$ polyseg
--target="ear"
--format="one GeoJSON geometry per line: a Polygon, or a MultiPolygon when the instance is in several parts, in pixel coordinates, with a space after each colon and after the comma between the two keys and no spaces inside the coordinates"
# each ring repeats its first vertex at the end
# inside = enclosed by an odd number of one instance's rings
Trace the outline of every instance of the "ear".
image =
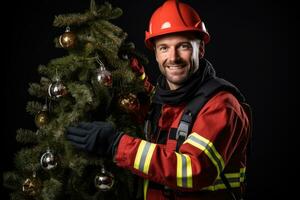
{"type": "Polygon", "coordinates": [[[205,53],[205,44],[203,40],[201,40],[199,47],[199,58],[202,59],[204,57],[205,53]]]}

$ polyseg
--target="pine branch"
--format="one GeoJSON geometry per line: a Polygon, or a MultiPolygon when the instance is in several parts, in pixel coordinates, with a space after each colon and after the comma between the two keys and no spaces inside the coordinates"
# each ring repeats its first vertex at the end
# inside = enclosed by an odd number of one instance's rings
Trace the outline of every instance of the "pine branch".
{"type": "Polygon", "coordinates": [[[51,60],[47,66],[47,68],[44,68],[40,69],[41,72],[49,77],[53,77],[54,80],[58,74],[59,78],[66,77],[68,77],[79,69],[82,68],[87,68],[87,69],[91,68],[95,68],[95,63],[94,65],[95,60],[96,59],[92,58],[81,57],[77,55],[69,55],[60,58],[54,59],[51,60]]]}
{"type": "Polygon", "coordinates": [[[87,166],[89,161],[87,160],[89,159],[82,157],[84,156],[79,156],[77,155],[70,160],[69,164],[69,168],[70,168],[75,172],[77,176],[81,177],[84,171],[87,166]]]}
{"type": "Polygon", "coordinates": [[[96,40],[95,45],[95,49],[102,53],[103,54],[105,58],[110,58],[106,60],[108,61],[106,62],[110,62],[111,59],[118,59],[118,55],[116,51],[117,49],[118,48],[114,47],[114,43],[110,40],[105,37],[106,36],[100,33],[97,33],[97,36],[95,36],[96,40]]]}
{"type": "MultiPolygon", "coordinates": [[[[40,82],[40,84],[36,83],[30,83],[29,85],[28,92],[31,96],[35,96],[39,98],[44,97],[48,95],[48,86],[50,85],[51,81],[51,80],[45,77],[41,77],[40,82]]],[[[39,73],[43,73],[45,71],[46,67],[47,66],[41,65],[38,67],[39,73]]]]}
{"type": "Polygon", "coordinates": [[[10,194],[10,200],[21,200],[28,199],[28,197],[27,197],[22,193],[19,191],[15,192],[10,194]]]}
{"type": "Polygon", "coordinates": [[[127,37],[127,32],[126,34],[123,30],[107,21],[101,20],[99,20],[90,27],[91,31],[91,37],[94,42],[93,42],[95,49],[102,52],[103,53],[105,58],[110,58],[106,61],[114,60],[118,60],[119,59],[118,55],[119,49],[124,41],[127,37]]]}
{"type": "Polygon", "coordinates": [[[117,53],[118,51],[118,50],[121,46],[123,42],[127,37],[128,36],[126,32],[123,31],[120,27],[116,26],[108,21],[102,20],[98,20],[97,22],[92,25],[92,26],[95,31],[94,33],[100,33],[104,35],[111,43],[115,45],[116,46],[111,46],[109,47],[117,48],[117,53]]]}
{"type": "Polygon", "coordinates": [[[36,83],[30,83],[29,85],[28,92],[31,96],[35,96],[39,98],[40,98],[47,95],[47,90],[46,88],[41,86],[40,84],[36,83]]]}
{"type": "MultiPolygon", "coordinates": [[[[84,81],[85,81],[90,77],[86,76],[89,75],[89,71],[97,68],[96,64],[95,57],[84,57],[72,55],[69,55],[61,58],[53,59],[48,63],[47,67],[41,66],[38,71],[42,74],[48,76],[46,77],[51,77],[52,81],[56,81],[58,79],[63,81],[64,82],[68,81],[68,80],[76,78],[76,77],[79,72],[79,80],[84,81]]],[[[43,82],[47,83],[46,81],[43,82]]]]}
{"type": "Polygon", "coordinates": [[[42,199],[45,200],[55,200],[60,196],[62,195],[63,189],[63,184],[59,181],[56,179],[52,178],[43,182],[43,188],[41,194],[42,199]]]}
{"type": "Polygon", "coordinates": [[[67,86],[73,98],[74,96],[76,103],[76,107],[79,108],[85,108],[86,105],[91,104],[92,104],[93,100],[93,96],[94,96],[92,92],[91,88],[84,84],[75,83],[71,83],[67,86]]]}
{"type": "Polygon", "coordinates": [[[50,79],[45,77],[41,77],[40,82],[41,87],[43,88],[43,91],[47,91],[50,84],[51,84],[51,80],[50,79]]]}
{"type": "Polygon", "coordinates": [[[40,167],[39,160],[40,152],[33,148],[27,149],[22,148],[16,155],[15,160],[15,165],[18,170],[22,172],[30,172],[37,171],[40,167]]]}
{"type": "Polygon", "coordinates": [[[129,67],[129,61],[127,60],[123,60],[118,57],[117,59],[110,59],[108,63],[109,63],[109,67],[111,67],[108,69],[112,69],[114,70],[122,68],[127,68],[127,70],[131,69],[129,67]]]}
{"type": "Polygon", "coordinates": [[[55,18],[53,24],[54,27],[64,27],[72,25],[78,26],[82,24],[86,23],[89,21],[90,21],[94,20],[96,16],[89,12],[87,12],[83,14],[79,13],[68,14],[55,16],[55,18]]]}
{"type": "MultiPolygon", "coordinates": [[[[62,112],[61,112],[59,116],[57,116],[50,121],[46,126],[42,127],[38,130],[40,134],[48,138],[42,138],[45,140],[49,140],[49,142],[52,140],[57,140],[62,137],[64,136],[65,131],[65,127],[69,126],[70,124],[69,118],[68,117],[68,113],[62,112]]],[[[53,111],[57,113],[56,109],[53,111]]]]}
{"type": "Polygon", "coordinates": [[[36,115],[38,112],[42,110],[43,106],[40,102],[33,101],[29,101],[28,103],[27,101],[26,111],[32,115],[36,115]]]}
{"type": "Polygon", "coordinates": [[[125,91],[128,92],[129,87],[128,87],[130,83],[134,80],[135,80],[135,74],[131,71],[127,69],[123,68],[120,68],[120,69],[113,71],[112,74],[114,86],[118,91],[119,89],[121,94],[122,93],[125,91]]]}
{"type": "Polygon", "coordinates": [[[73,25],[75,26],[79,26],[83,24],[87,24],[88,22],[93,21],[97,19],[101,19],[108,20],[115,19],[119,17],[123,14],[122,10],[119,8],[112,8],[111,4],[110,4],[106,2],[106,3],[101,6],[97,11],[95,7],[95,6],[89,10],[84,13],[77,13],[67,14],[55,16],[55,18],[53,24],[54,27],[64,27],[73,25]]]}
{"type": "Polygon", "coordinates": [[[13,190],[17,190],[21,185],[21,181],[22,181],[20,177],[17,173],[13,172],[5,172],[3,175],[3,185],[8,188],[13,190]]]}
{"type": "Polygon", "coordinates": [[[19,143],[28,144],[37,144],[38,142],[38,137],[37,133],[27,129],[18,129],[17,132],[16,139],[19,143]]]}

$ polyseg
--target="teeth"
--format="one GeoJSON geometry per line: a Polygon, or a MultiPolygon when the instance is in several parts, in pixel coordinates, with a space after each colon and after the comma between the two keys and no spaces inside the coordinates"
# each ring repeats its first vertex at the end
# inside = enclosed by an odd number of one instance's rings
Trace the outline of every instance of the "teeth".
{"type": "Polygon", "coordinates": [[[166,66],[170,69],[172,69],[183,68],[183,66],[179,65],[175,65],[177,66],[166,66]]]}

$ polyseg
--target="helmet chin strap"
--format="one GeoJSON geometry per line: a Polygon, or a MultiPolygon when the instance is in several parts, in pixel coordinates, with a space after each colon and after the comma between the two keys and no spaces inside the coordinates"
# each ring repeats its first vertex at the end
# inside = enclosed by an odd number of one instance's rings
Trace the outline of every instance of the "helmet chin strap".
{"type": "Polygon", "coordinates": [[[190,42],[192,46],[193,50],[192,55],[192,64],[194,69],[193,73],[194,73],[198,70],[199,66],[199,52],[200,42],[202,42],[198,39],[194,39],[196,40],[193,40],[190,42]]]}

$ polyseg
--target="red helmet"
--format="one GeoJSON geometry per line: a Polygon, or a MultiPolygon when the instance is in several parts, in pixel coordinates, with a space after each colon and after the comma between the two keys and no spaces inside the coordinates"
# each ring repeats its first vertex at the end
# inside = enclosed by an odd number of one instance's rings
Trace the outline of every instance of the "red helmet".
{"type": "Polygon", "coordinates": [[[166,34],[180,32],[189,31],[198,32],[206,45],[210,41],[210,37],[206,29],[204,24],[200,18],[197,12],[190,6],[184,3],[180,2],[176,2],[176,0],[168,0],[154,12],[150,20],[149,26],[149,30],[145,32],[145,43],[148,48],[153,49],[153,44],[151,40],[155,37],[166,34]]]}

